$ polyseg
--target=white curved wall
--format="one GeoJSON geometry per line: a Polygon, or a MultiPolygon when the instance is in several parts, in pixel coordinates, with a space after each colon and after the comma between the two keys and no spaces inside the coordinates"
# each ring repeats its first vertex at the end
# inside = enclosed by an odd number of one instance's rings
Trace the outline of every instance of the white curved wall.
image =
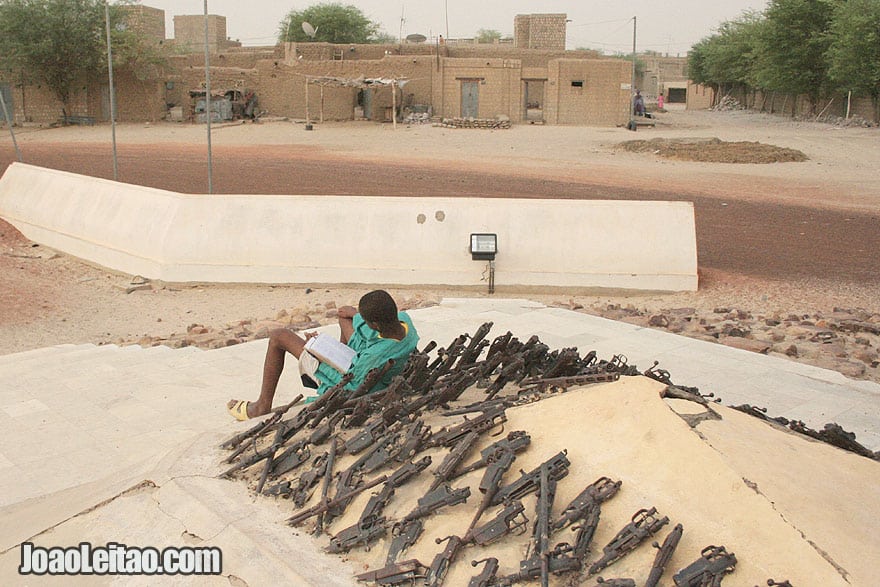
{"type": "Polygon", "coordinates": [[[14,163],[0,179],[0,215],[32,240],[114,270],[170,282],[341,283],[420,285],[480,285],[487,263],[472,260],[468,248],[471,232],[497,232],[499,251],[496,262],[496,285],[629,288],[651,290],[697,290],[697,262],[694,211],[691,202],[672,202],[418,197],[187,195],[14,163]]]}

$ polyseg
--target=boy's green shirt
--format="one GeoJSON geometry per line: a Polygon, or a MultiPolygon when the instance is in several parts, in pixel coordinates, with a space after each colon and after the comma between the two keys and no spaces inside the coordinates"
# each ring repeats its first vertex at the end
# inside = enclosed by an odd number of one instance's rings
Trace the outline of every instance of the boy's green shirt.
{"type": "MultiPolygon", "coordinates": [[[[410,317],[404,312],[398,312],[398,318],[405,326],[406,336],[400,341],[382,338],[377,331],[368,326],[360,314],[356,314],[353,319],[354,331],[346,344],[357,352],[349,370],[354,376],[351,382],[345,388],[354,390],[361,385],[369,371],[386,363],[389,359],[394,360],[394,365],[371,391],[377,391],[383,389],[389,385],[393,377],[401,372],[409,356],[416,348],[419,337],[410,317]]],[[[316,371],[321,383],[317,391],[319,396],[341,381],[342,375],[332,367],[321,362],[316,371]]]]}

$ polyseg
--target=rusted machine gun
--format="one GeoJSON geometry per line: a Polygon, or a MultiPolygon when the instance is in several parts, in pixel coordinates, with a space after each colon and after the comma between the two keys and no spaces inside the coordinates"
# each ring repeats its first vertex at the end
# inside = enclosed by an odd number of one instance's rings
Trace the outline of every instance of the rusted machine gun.
{"type": "Polygon", "coordinates": [[[507,421],[506,413],[503,407],[501,408],[495,408],[485,411],[479,416],[469,420],[465,418],[464,422],[451,428],[444,428],[433,434],[428,443],[429,446],[452,446],[471,432],[476,432],[481,434],[490,430],[507,421]]]}
{"type": "Polygon", "coordinates": [[[589,569],[589,574],[594,575],[633,550],[647,538],[655,533],[670,521],[667,517],[658,518],[656,508],[641,509],[634,514],[630,521],[603,549],[604,556],[592,564],[589,569]]]}
{"type": "Polygon", "coordinates": [[[536,378],[525,380],[519,384],[522,387],[533,387],[542,392],[563,390],[561,391],[566,391],[571,387],[606,382],[610,382],[617,381],[620,376],[619,372],[614,371],[588,374],[548,378],[536,378]]]}
{"type": "Polygon", "coordinates": [[[383,568],[365,573],[355,576],[356,580],[366,582],[374,582],[378,585],[385,586],[408,585],[415,585],[417,579],[424,579],[428,569],[422,563],[415,559],[411,559],[397,564],[390,564],[383,568]]]}
{"type": "Polygon", "coordinates": [[[522,471],[519,479],[499,489],[492,500],[490,505],[497,505],[502,503],[519,499],[538,490],[540,483],[541,470],[546,464],[550,477],[557,481],[565,477],[569,471],[570,462],[566,456],[566,451],[562,451],[529,473],[522,471]]]}
{"type": "Polygon", "coordinates": [[[565,508],[560,516],[552,525],[553,530],[564,528],[585,517],[589,509],[608,500],[616,494],[622,485],[622,481],[613,481],[604,475],[588,486],[565,508]]]}
{"type": "Polygon", "coordinates": [[[327,550],[332,553],[344,552],[359,545],[366,545],[386,534],[385,519],[382,513],[393,495],[396,489],[417,475],[431,464],[431,458],[427,456],[417,462],[406,463],[391,475],[386,481],[381,491],[371,497],[357,522],[353,525],[344,529],[331,538],[330,544],[327,550]]]}
{"type": "Polygon", "coordinates": [[[665,539],[662,545],[654,541],[653,546],[658,549],[647,580],[644,587],[656,587],[659,583],[661,577],[679,542],[683,533],[683,524],[677,524],[665,539]]]}
{"type": "Polygon", "coordinates": [[[704,548],[701,552],[700,558],[676,573],[673,577],[673,581],[676,587],[716,587],[720,585],[724,576],[734,571],[737,561],[735,554],[727,552],[724,546],[717,546],[711,545],[704,548]]]}

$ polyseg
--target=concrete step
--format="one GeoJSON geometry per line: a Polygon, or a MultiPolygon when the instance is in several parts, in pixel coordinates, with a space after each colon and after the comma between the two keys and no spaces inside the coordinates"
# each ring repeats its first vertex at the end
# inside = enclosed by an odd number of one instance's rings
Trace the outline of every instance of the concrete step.
{"type": "Polygon", "coordinates": [[[62,344],[25,351],[3,355],[0,355],[0,367],[6,364],[13,364],[33,359],[55,355],[86,346],[95,346],[93,345],[62,344]]]}

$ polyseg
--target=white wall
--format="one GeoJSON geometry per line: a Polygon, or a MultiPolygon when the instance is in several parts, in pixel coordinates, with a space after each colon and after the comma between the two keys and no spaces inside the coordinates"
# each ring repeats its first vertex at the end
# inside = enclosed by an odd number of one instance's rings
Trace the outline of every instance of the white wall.
{"type": "Polygon", "coordinates": [[[605,287],[676,291],[697,289],[697,258],[693,205],[686,202],[328,196],[187,195],[13,163],[0,180],[0,215],[32,240],[117,271],[172,282],[342,283],[479,286],[488,263],[470,260],[469,235],[473,232],[497,232],[499,251],[496,262],[496,286],[605,287]]]}

